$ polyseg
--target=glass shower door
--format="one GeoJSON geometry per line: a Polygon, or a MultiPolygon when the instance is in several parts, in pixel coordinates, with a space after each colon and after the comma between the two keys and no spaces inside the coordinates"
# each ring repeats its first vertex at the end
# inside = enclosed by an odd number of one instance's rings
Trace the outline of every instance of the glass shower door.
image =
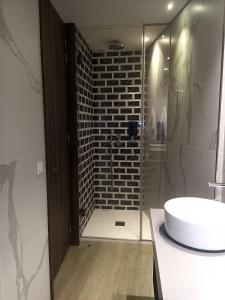
{"type": "Polygon", "coordinates": [[[161,208],[165,200],[165,178],[166,174],[165,170],[166,154],[167,132],[167,117],[168,95],[169,73],[170,51],[170,36],[169,29],[165,30],[166,25],[150,25],[144,27],[144,48],[143,69],[143,115],[142,152],[142,180],[143,184],[142,195],[142,239],[147,240],[149,239],[148,226],[150,229],[149,220],[149,214],[150,208],[161,208]]]}

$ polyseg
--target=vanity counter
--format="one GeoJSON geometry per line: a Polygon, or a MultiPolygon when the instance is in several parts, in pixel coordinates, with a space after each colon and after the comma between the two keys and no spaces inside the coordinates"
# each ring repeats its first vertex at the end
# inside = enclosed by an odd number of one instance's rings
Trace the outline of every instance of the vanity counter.
{"type": "Polygon", "coordinates": [[[217,253],[208,253],[195,251],[179,245],[166,236],[163,224],[164,222],[164,209],[151,209],[150,212],[151,218],[152,234],[154,250],[154,285],[156,294],[156,299],[171,300],[225,300],[225,252],[217,253]]]}

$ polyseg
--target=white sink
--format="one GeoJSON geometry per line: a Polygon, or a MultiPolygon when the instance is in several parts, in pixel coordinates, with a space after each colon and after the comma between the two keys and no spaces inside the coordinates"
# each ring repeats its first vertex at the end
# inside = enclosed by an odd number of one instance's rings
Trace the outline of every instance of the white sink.
{"type": "Polygon", "coordinates": [[[212,200],[200,198],[185,197],[181,198],[175,198],[168,201],[164,204],[165,222],[165,228],[167,233],[171,238],[184,245],[201,250],[214,251],[218,251],[225,250],[225,204],[212,200]]]}

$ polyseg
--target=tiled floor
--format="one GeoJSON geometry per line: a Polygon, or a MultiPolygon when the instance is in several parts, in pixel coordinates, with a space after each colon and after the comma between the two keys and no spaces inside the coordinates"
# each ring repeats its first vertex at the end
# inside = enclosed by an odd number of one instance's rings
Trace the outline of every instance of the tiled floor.
{"type": "Polygon", "coordinates": [[[54,299],[57,300],[143,300],[154,300],[152,272],[153,274],[153,251],[151,243],[135,242],[122,242],[118,241],[114,242],[96,241],[82,241],[80,246],[70,248],[54,282],[54,299]]]}
{"type": "MultiPolygon", "coordinates": [[[[95,209],[86,227],[83,232],[82,237],[104,238],[113,239],[136,240],[140,240],[140,211],[118,210],[107,210],[95,209]],[[115,221],[124,221],[126,226],[115,226],[115,221]]],[[[151,240],[151,236],[150,223],[149,218],[146,213],[143,213],[142,240],[151,240]]]]}

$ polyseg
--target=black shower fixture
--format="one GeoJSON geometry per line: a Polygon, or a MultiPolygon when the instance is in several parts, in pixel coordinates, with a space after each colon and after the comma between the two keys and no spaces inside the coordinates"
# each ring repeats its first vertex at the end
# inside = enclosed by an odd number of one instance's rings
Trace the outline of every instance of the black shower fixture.
{"type": "Polygon", "coordinates": [[[128,135],[132,138],[136,138],[138,136],[139,130],[138,128],[140,127],[140,122],[138,121],[130,121],[128,124],[128,135]]]}

